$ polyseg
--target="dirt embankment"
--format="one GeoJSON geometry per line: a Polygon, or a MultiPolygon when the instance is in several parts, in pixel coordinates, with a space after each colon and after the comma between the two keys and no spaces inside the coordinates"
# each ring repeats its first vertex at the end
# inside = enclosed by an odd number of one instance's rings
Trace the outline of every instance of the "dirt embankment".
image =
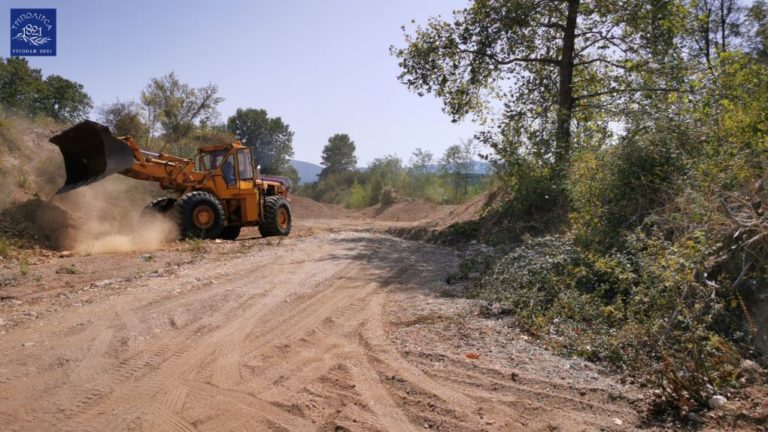
{"type": "Polygon", "coordinates": [[[9,117],[0,120],[0,181],[3,185],[3,192],[0,196],[0,211],[12,204],[17,204],[36,197],[48,198],[64,182],[64,174],[63,163],[58,149],[47,141],[49,137],[60,130],[63,126],[48,119],[39,119],[33,120],[22,118],[9,117]]]}
{"type": "Polygon", "coordinates": [[[417,222],[433,228],[442,228],[455,223],[476,219],[487,203],[492,194],[483,193],[462,204],[454,205],[440,205],[421,200],[409,198],[402,198],[398,201],[389,205],[377,205],[358,210],[349,209],[333,204],[320,203],[309,198],[297,196],[292,198],[292,207],[296,216],[300,218],[321,219],[336,219],[349,218],[387,222],[417,222]]]}

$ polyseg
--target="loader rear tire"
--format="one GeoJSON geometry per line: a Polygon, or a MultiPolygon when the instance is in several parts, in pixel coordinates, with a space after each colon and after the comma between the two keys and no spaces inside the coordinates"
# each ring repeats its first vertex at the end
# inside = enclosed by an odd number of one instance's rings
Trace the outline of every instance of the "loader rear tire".
{"type": "Polygon", "coordinates": [[[207,192],[201,191],[194,191],[184,195],[177,200],[173,208],[173,214],[179,228],[179,231],[182,238],[194,238],[211,239],[218,238],[224,227],[224,221],[225,215],[223,207],[220,201],[213,195],[207,192]]]}
{"type": "Polygon", "coordinates": [[[292,219],[290,206],[286,200],[279,196],[270,196],[265,198],[263,219],[259,226],[259,230],[262,237],[279,236],[286,236],[290,234],[292,223],[292,219]]]}
{"type": "Polygon", "coordinates": [[[236,240],[239,235],[241,230],[241,226],[229,225],[224,227],[219,237],[224,240],[236,240]]]}

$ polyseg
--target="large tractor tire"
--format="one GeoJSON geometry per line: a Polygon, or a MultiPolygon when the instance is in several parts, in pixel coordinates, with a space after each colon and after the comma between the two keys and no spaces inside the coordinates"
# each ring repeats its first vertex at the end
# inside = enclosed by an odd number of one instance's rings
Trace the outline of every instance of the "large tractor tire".
{"type": "Polygon", "coordinates": [[[259,225],[259,231],[263,237],[278,236],[288,236],[291,230],[292,220],[290,207],[287,201],[281,197],[277,196],[270,196],[265,199],[263,220],[259,225]]]}
{"type": "Polygon", "coordinates": [[[241,230],[241,226],[229,225],[224,227],[219,237],[220,238],[226,240],[236,240],[239,235],[241,230]]]}
{"type": "Polygon", "coordinates": [[[192,238],[213,239],[219,237],[224,227],[224,221],[225,215],[223,207],[220,201],[213,195],[207,192],[201,191],[194,191],[184,195],[177,200],[173,208],[173,213],[179,229],[182,238],[192,238]]]}

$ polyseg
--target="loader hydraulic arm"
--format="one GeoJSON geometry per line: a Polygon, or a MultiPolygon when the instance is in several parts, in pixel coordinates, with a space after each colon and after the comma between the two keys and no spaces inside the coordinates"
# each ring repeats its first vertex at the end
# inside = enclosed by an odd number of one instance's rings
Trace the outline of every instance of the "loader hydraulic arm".
{"type": "Polygon", "coordinates": [[[158,182],[161,188],[178,190],[183,192],[204,180],[205,175],[194,171],[194,162],[191,160],[161,153],[156,153],[140,149],[132,137],[119,137],[130,148],[135,161],[131,166],[119,172],[124,175],[135,179],[158,182]]]}

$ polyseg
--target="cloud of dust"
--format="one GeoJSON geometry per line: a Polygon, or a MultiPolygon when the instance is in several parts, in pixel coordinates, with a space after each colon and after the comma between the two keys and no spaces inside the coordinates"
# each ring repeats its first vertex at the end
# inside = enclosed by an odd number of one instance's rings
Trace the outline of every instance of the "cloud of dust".
{"type": "Polygon", "coordinates": [[[167,218],[158,216],[142,217],[141,211],[146,203],[152,199],[149,184],[140,182],[121,176],[112,176],[104,180],[54,197],[52,201],[67,211],[71,220],[70,229],[62,236],[61,245],[77,254],[84,255],[118,252],[146,252],[156,250],[178,237],[176,225],[167,218]]]}

